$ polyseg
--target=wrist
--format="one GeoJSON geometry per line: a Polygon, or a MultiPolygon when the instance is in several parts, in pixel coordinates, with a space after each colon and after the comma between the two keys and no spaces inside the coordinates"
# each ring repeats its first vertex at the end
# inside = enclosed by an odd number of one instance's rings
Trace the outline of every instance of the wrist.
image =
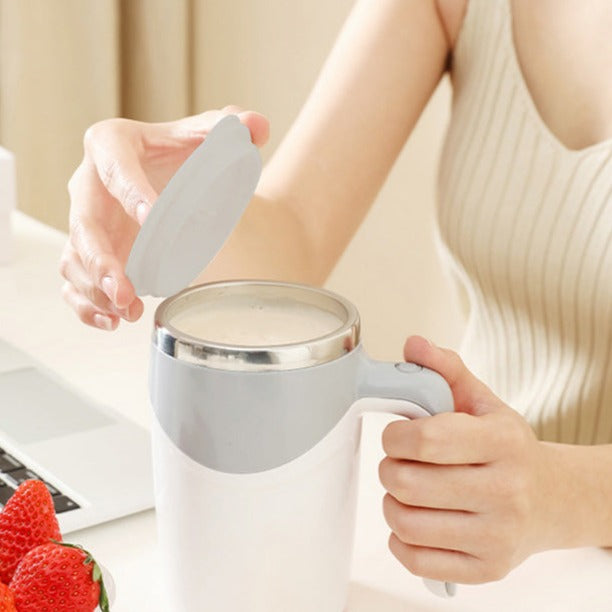
{"type": "Polygon", "coordinates": [[[540,500],[538,550],[587,546],[612,546],[612,485],[610,475],[612,471],[612,446],[585,446],[545,442],[540,442],[542,463],[540,500]]]}

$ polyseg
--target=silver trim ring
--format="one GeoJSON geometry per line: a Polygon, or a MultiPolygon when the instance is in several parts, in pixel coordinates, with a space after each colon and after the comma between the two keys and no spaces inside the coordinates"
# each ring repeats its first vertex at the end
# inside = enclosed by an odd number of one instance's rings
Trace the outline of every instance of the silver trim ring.
{"type": "Polygon", "coordinates": [[[192,287],[166,299],[156,308],[153,342],[161,352],[188,363],[220,369],[246,371],[287,370],[313,366],[332,361],[353,350],[360,342],[360,323],[358,311],[348,300],[330,291],[305,285],[272,281],[247,280],[208,283],[192,287]],[[326,310],[341,319],[343,323],[339,328],[325,335],[301,342],[266,346],[246,346],[217,343],[190,335],[172,326],[171,321],[178,312],[199,302],[204,304],[229,294],[259,297],[273,297],[291,299],[326,310]]]}

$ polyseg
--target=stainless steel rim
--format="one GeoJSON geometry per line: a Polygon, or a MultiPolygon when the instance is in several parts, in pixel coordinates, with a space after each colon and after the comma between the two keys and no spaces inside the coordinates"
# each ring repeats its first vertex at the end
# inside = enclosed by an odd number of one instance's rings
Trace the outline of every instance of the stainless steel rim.
{"type": "Polygon", "coordinates": [[[221,369],[247,371],[284,370],[308,367],[332,361],[353,350],[360,342],[360,324],[358,310],[346,299],[330,291],[301,284],[254,280],[238,280],[203,284],[189,288],[163,301],[156,310],[153,342],[161,352],[187,363],[221,369]],[[343,323],[339,328],[325,335],[296,343],[252,347],[211,342],[188,334],[172,326],[170,322],[175,314],[187,307],[221,298],[229,294],[234,295],[275,296],[292,299],[327,310],[340,318],[343,323]]]}

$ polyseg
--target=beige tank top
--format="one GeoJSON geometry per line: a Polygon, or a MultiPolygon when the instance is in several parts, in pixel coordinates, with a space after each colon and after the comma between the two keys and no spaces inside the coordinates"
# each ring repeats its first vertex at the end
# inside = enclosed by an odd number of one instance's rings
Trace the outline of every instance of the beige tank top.
{"type": "Polygon", "coordinates": [[[451,75],[454,90],[452,116],[440,164],[438,217],[442,246],[469,295],[471,311],[461,352],[466,363],[496,394],[525,416],[541,439],[586,444],[612,442],[612,139],[576,151],[568,149],[552,134],[539,115],[522,75],[513,44],[510,0],[470,0],[454,54],[451,75]]]}

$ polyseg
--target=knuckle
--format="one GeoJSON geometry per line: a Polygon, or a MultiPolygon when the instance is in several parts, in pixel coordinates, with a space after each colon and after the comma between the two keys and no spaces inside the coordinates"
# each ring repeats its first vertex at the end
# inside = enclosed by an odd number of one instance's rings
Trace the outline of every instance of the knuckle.
{"type": "Polygon", "coordinates": [[[142,199],[140,191],[134,183],[129,182],[125,182],[122,187],[120,196],[120,200],[129,214],[135,216],[138,203],[142,201],[142,199]]]}
{"type": "Polygon", "coordinates": [[[83,229],[83,225],[81,220],[78,215],[70,214],[69,219],[69,233],[71,238],[73,238],[79,234],[83,229]]]}
{"type": "Polygon", "coordinates": [[[386,490],[392,493],[395,498],[401,503],[406,504],[415,499],[415,493],[413,480],[410,476],[410,470],[404,461],[389,458],[385,458],[381,463],[379,467],[379,474],[380,480],[386,490]]]}
{"type": "Polygon", "coordinates": [[[379,479],[387,491],[392,482],[391,477],[392,466],[391,468],[391,458],[385,457],[379,464],[378,471],[379,479]]]}
{"type": "Polygon", "coordinates": [[[462,369],[466,367],[460,355],[455,351],[451,349],[445,348],[443,350],[446,355],[451,362],[454,368],[460,368],[462,369]]]}
{"type": "Polygon", "coordinates": [[[88,279],[83,286],[81,290],[82,294],[94,304],[96,304],[98,298],[98,294],[97,289],[91,280],[92,279],[88,279]]]}
{"type": "Polygon", "coordinates": [[[491,429],[494,432],[496,447],[503,451],[507,451],[513,440],[513,434],[509,430],[507,423],[505,423],[498,417],[495,422],[495,427],[491,429]]]}
{"type": "Polygon", "coordinates": [[[101,129],[101,124],[104,122],[98,122],[89,126],[84,133],[83,140],[83,146],[86,151],[90,149],[93,143],[95,143],[101,129]]]}
{"type": "Polygon", "coordinates": [[[63,256],[60,260],[59,265],[59,272],[62,277],[67,280],[68,280],[69,276],[69,263],[67,259],[63,256]]]}
{"type": "Polygon", "coordinates": [[[477,578],[477,582],[493,582],[501,580],[510,572],[511,568],[510,564],[500,559],[490,559],[485,563],[481,563],[477,578]]]}
{"type": "Polygon", "coordinates": [[[388,457],[386,457],[379,463],[379,477],[383,485],[387,485],[391,488],[396,489],[400,487],[403,481],[402,469],[402,461],[388,457]]]}
{"type": "Polygon", "coordinates": [[[405,543],[410,543],[414,541],[414,530],[412,527],[411,522],[402,516],[399,519],[396,524],[394,531],[400,540],[405,543]]]}
{"type": "Polygon", "coordinates": [[[66,303],[73,309],[80,321],[91,326],[93,323],[93,316],[96,312],[94,306],[81,295],[70,281],[65,281],[61,289],[62,296],[66,303]]]}
{"type": "Polygon", "coordinates": [[[413,575],[420,576],[424,576],[426,573],[426,566],[424,562],[424,557],[416,547],[408,546],[404,550],[402,555],[401,562],[413,575]]]}
{"type": "Polygon", "coordinates": [[[92,319],[94,312],[92,305],[83,299],[78,299],[73,307],[79,319],[84,323],[91,324],[92,319]]]}
{"type": "Polygon", "coordinates": [[[76,198],[79,191],[82,187],[85,170],[84,162],[85,164],[85,157],[83,160],[77,167],[69,179],[67,183],[67,191],[69,195],[71,202],[76,198]]]}
{"type": "Polygon", "coordinates": [[[61,293],[62,297],[66,302],[70,304],[71,303],[72,285],[69,281],[65,281],[67,282],[64,282],[61,288],[61,293]]]}
{"type": "Polygon", "coordinates": [[[398,454],[406,441],[405,431],[404,427],[407,422],[402,420],[389,423],[384,429],[382,435],[382,443],[383,449],[387,455],[393,456],[398,454]]]}
{"type": "Polygon", "coordinates": [[[83,253],[84,249],[82,245],[86,243],[87,231],[82,220],[78,215],[70,214],[68,224],[68,246],[79,260],[83,261],[83,253]]]}
{"type": "Polygon", "coordinates": [[[91,276],[95,279],[101,279],[104,275],[107,268],[106,262],[106,258],[102,253],[92,251],[87,254],[84,260],[85,267],[91,276]]]}
{"type": "Polygon", "coordinates": [[[388,522],[392,530],[400,541],[406,544],[408,544],[415,541],[416,529],[415,523],[412,519],[412,513],[406,508],[402,508],[401,510],[388,513],[388,522]]]}
{"type": "Polygon", "coordinates": [[[483,555],[487,558],[488,564],[494,564],[499,563],[511,554],[514,544],[514,530],[506,521],[502,526],[497,522],[490,521],[480,532],[480,536],[479,541],[486,546],[483,551],[483,555]]]}
{"type": "Polygon", "coordinates": [[[421,460],[425,460],[433,458],[438,454],[438,450],[443,442],[441,439],[441,434],[437,423],[433,417],[421,420],[418,428],[415,428],[413,443],[413,450],[416,457],[421,460]]]}
{"type": "Polygon", "coordinates": [[[90,314],[90,309],[89,305],[82,300],[78,300],[75,305],[75,309],[78,316],[81,320],[85,321],[90,314]]]}
{"type": "Polygon", "coordinates": [[[444,350],[450,358],[456,361],[457,362],[463,363],[463,362],[460,356],[457,352],[452,349],[444,349],[444,350]]]}
{"type": "Polygon", "coordinates": [[[85,132],[83,138],[83,142],[85,150],[88,151],[95,147],[98,143],[109,135],[115,134],[123,130],[131,121],[123,118],[109,118],[95,123],[88,127],[85,132]]]}
{"type": "Polygon", "coordinates": [[[385,427],[382,433],[382,443],[383,449],[385,453],[390,454],[392,450],[394,444],[395,436],[393,430],[393,422],[385,427]]]}
{"type": "Polygon", "coordinates": [[[83,140],[83,144],[85,151],[90,151],[101,139],[103,134],[105,134],[113,119],[107,119],[95,123],[88,127],[84,133],[83,140]]]}
{"type": "Polygon", "coordinates": [[[102,162],[98,167],[98,174],[102,183],[106,190],[110,191],[118,173],[119,163],[115,157],[109,157],[102,162]]]}
{"type": "Polygon", "coordinates": [[[500,444],[509,451],[515,451],[522,452],[525,440],[524,431],[518,425],[515,418],[513,418],[508,414],[506,415],[498,415],[498,422],[496,426],[498,430],[500,439],[500,444]]]}

